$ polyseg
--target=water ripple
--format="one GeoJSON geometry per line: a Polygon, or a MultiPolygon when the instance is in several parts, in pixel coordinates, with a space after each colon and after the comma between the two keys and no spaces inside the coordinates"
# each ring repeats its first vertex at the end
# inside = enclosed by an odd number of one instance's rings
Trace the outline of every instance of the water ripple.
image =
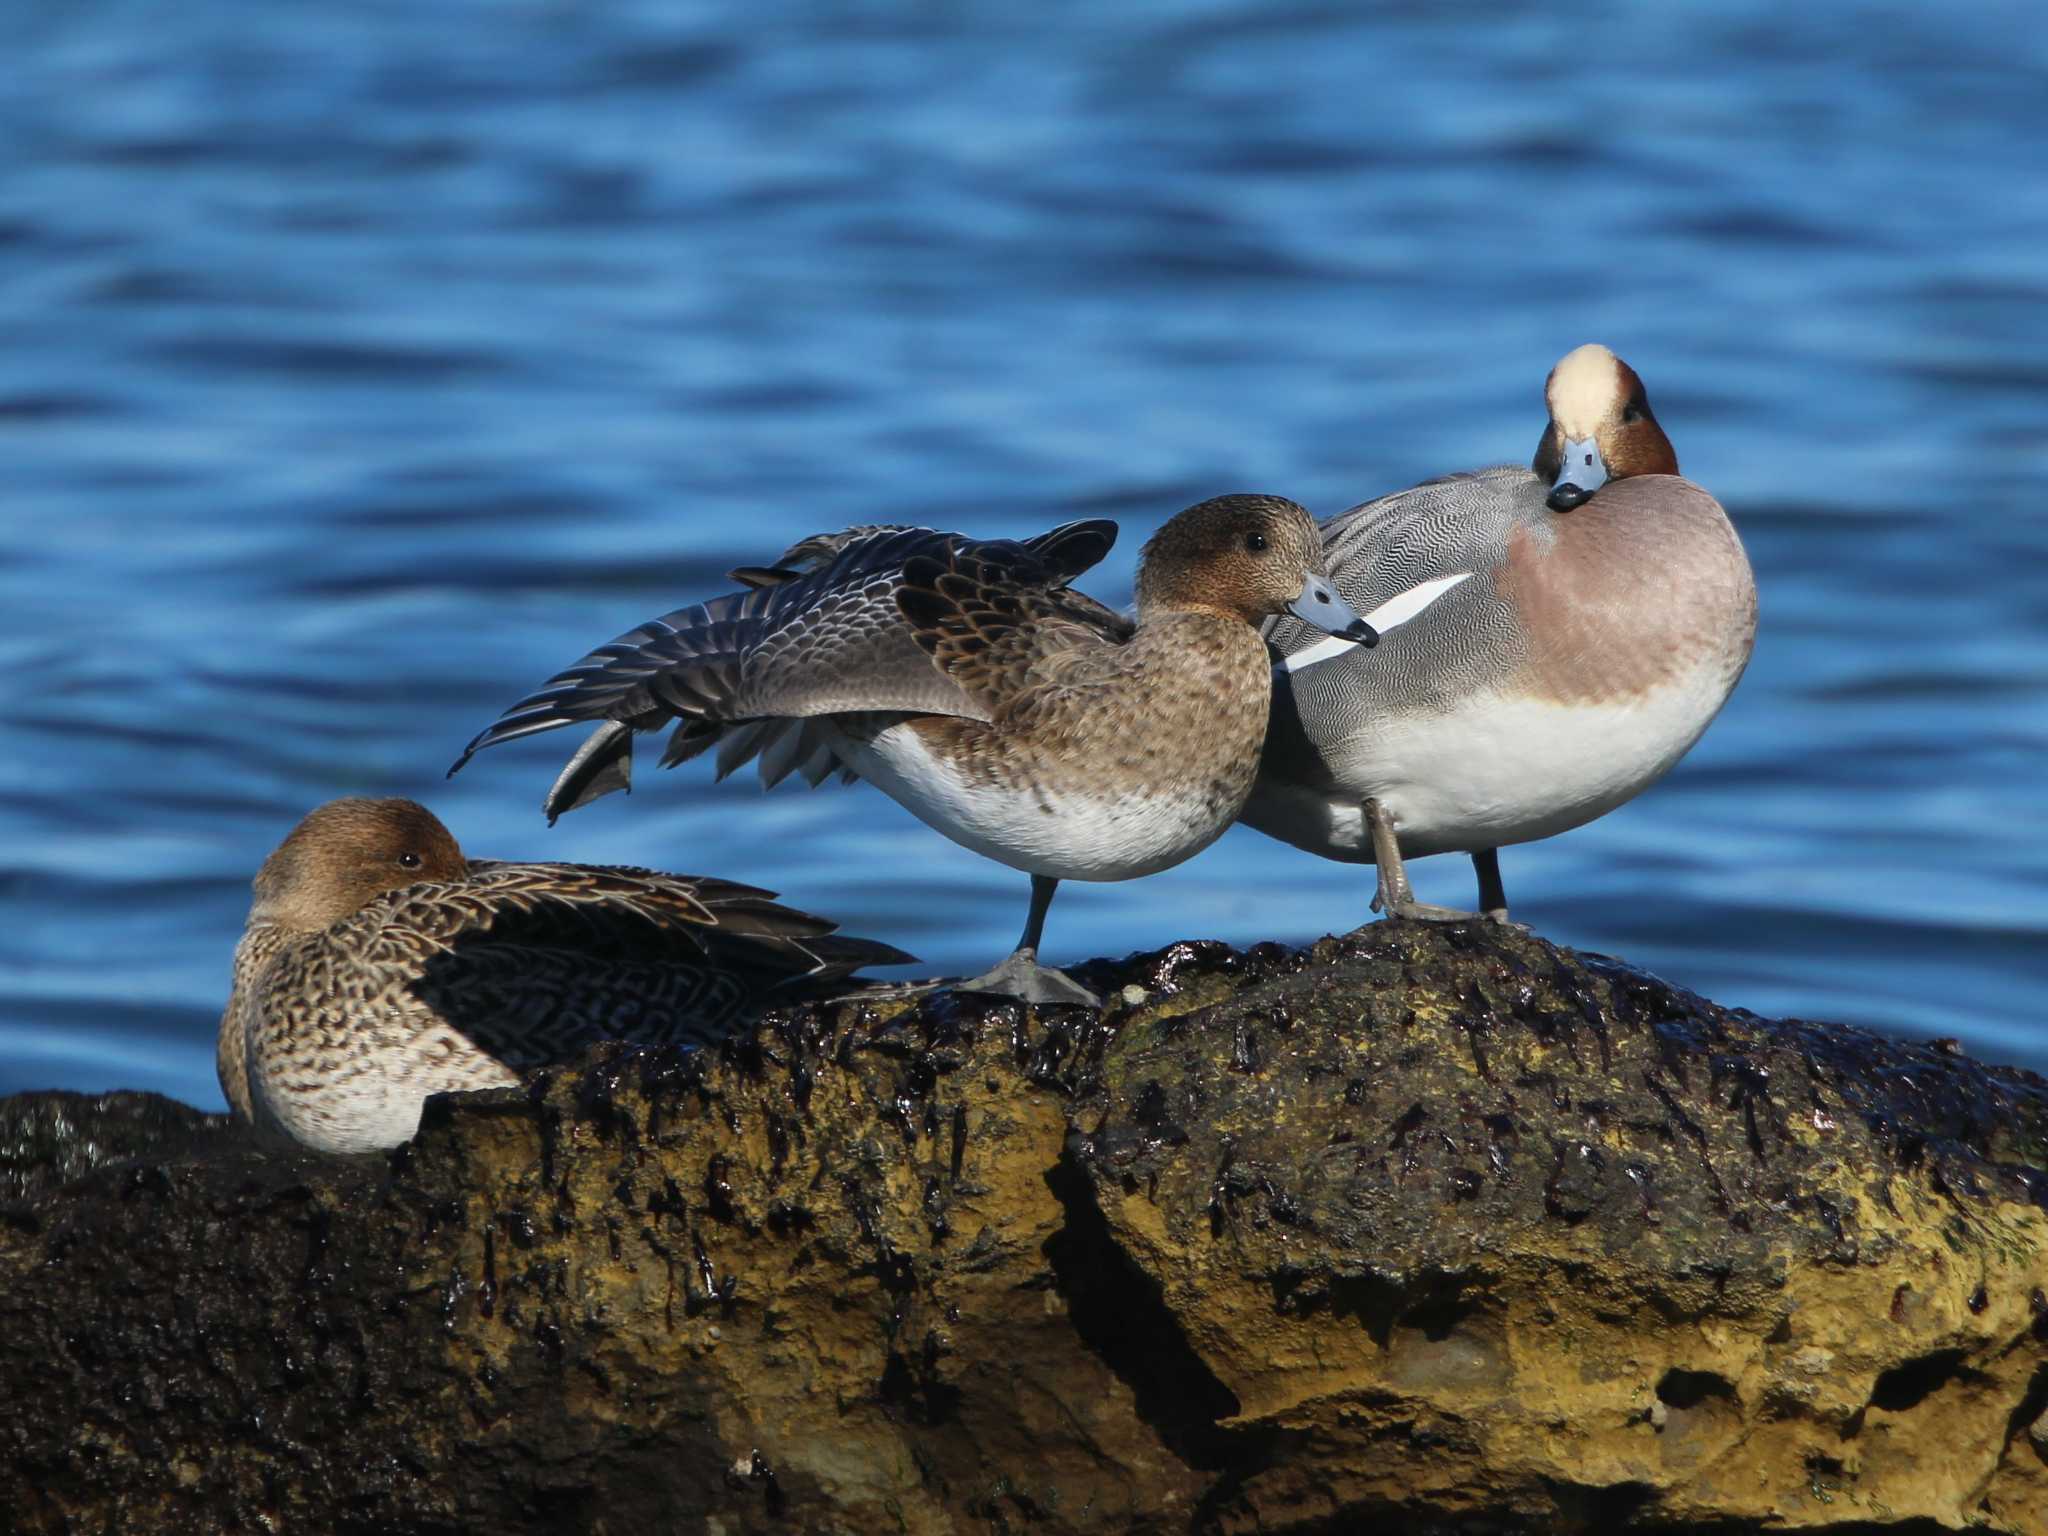
{"type": "MultiPolygon", "coordinates": [[[[697,596],[818,527],[906,519],[1006,534],[1103,514],[1127,529],[1089,589],[1119,603],[1156,520],[1217,490],[1273,488],[1326,511],[1431,474],[1530,452],[1544,369],[1579,340],[1608,340],[1641,367],[1689,470],[1731,506],[1759,570],[1764,620],[1756,661],[1726,715],[1665,785],[1586,830],[1504,856],[1518,912],[1559,940],[1622,954],[1726,1002],[1962,1038],[1989,1056],[2048,1065],[2037,1000],[2048,975],[2048,539],[2042,331],[2048,188],[2033,165],[2047,36],[2026,7],[1612,11],[1595,52],[1572,17],[1517,6],[1352,8],[1321,0],[1093,9],[1048,28],[993,4],[676,15],[659,5],[170,9],[90,0],[23,17],[0,95],[10,174],[0,181],[0,441],[13,494],[0,534],[0,848],[0,1086],[160,1087],[211,1105],[211,1038],[254,865],[304,808],[340,792],[426,797],[478,852],[655,863],[760,882],[951,969],[986,964],[1021,922],[1023,879],[939,840],[871,789],[763,793],[687,765],[547,829],[536,807],[568,744],[520,742],[443,781],[446,762],[498,709],[598,641],[697,596]]],[[[1301,940],[1363,920],[1370,879],[1238,830],[1196,861],[1136,886],[1063,890],[1048,936],[1055,959],[1200,935],[1301,940]]],[[[1467,899],[1462,860],[1419,866],[1425,899],[1467,899]]]]}

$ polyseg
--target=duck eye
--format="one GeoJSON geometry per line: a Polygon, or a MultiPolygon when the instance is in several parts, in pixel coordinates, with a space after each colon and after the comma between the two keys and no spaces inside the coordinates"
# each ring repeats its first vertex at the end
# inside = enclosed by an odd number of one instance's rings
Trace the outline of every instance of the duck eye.
{"type": "Polygon", "coordinates": [[[1268,541],[1264,533],[1255,531],[1246,534],[1243,543],[1245,550],[1252,553],[1262,553],[1268,548],[1268,541]]]}
{"type": "Polygon", "coordinates": [[[1630,401],[1623,412],[1623,423],[1634,423],[1640,421],[1645,413],[1641,401],[1630,401]]]}
{"type": "Polygon", "coordinates": [[[420,854],[414,851],[407,851],[399,854],[397,858],[398,865],[406,869],[418,869],[422,862],[420,854]]]}

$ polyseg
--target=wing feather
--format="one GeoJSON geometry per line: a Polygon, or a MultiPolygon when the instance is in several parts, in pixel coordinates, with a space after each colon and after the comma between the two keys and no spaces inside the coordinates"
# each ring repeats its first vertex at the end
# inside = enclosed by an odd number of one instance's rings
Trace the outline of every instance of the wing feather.
{"type": "Polygon", "coordinates": [[[559,776],[546,804],[550,818],[630,783],[630,735],[677,721],[662,761],[673,765],[717,745],[720,776],[761,755],[763,778],[771,784],[796,771],[815,785],[839,766],[813,731],[755,731],[755,723],[865,711],[989,718],[988,670],[945,665],[906,619],[899,597],[923,562],[972,574],[969,586],[954,596],[1022,630],[1049,623],[1059,632],[1041,638],[1062,645],[1084,643],[1090,633],[1128,632],[1128,622],[1079,594],[1065,593],[1065,583],[1100,560],[1115,541],[1115,524],[1094,520],[1068,524],[1021,542],[981,541],[924,528],[881,526],[816,536],[787,550],[772,567],[744,567],[735,575],[747,588],[652,619],[598,647],[518,702],[468,744],[451,774],[482,749],[579,721],[602,724],[559,776]]]}
{"type": "Polygon", "coordinates": [[[977,550],[961,548],[944,559],[922,555],[906,562],[903,584],[897,595],[898,607],[919,644],[943,672],[957,682],[992,719],[1037,682],[1048,667],[1068,665],[1077,653],[1120,648],[1134,631],[1130,623],[1091,600],[1057,586],[1021,586],[1001,564],[983,558],[977,550]]]}

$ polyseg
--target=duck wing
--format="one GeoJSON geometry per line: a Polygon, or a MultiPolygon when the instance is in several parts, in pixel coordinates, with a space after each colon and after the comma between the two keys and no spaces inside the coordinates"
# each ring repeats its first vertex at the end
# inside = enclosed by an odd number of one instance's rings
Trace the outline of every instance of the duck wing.
{"type": "Polygon", "coordinates": [[[464,881],[418,884],[384,898],[335,931],[337,944],[406,1011],[440,1020],[516,1072],[567,1059],[595,1040],[619,1038],[650,1044],[703,1043],[769,1004],[842,980],[862,966],[911,963],[912,957],[886,944],[838,935],[832,921],[782,905],[766,890],[727,881],[624,867],[474,861],[464,881]]]}
{"type": "Polygon", "coordinates": [[[1136,632],[1132,621],[1079,592],[1032,579],[1008,560],[990,557],[989,546],[963,545],[939,555],[920,554],[907,561],[895,601],[914,638],[938,668],[974,700],[982,720],[994,720],[1043,679],[1047,669],[1062,669],[1081,653],[1118,649],[1136,632]]]}
{"type": "Polygon", "coordinates": [[[1497,590],[1494,578],[1516,527],[1548,517],[1545,485],[1524,466],[1502,466],[1433,479],[1349,509],[1321,523],[1326,563],[1340,595],[1381,631],[1381,643],[1371,650],[1331,645],[1328,637],[1290,614],[1267,621],[1261,631],[1282,658],[1265,755],[1276,772],[1314,782],[1329,771],[1301,721],[1337,722],[1347,734],[1397,710],[1452,710],[1496,681],[1500,665],[1524,654],[1526,642],[1516,615],[1497,590]]]}
{"type": "MultiPolygon", "coordinates": [[[[876,527],[814,537],[788,550],[773,566],[742,568],[745,589],[653,619],[593,651],[517,703],[469,743],[450,774],[483,748],[575,722],[602,722],[555,783],[546,803],[550,819],[611,790],[629,787],[632,735],[678,721],[663,761],[668,765],[696,755],[752,721],[810,721],[845,712],[896,712],[985,718],[985,705],[933,661],[905,623],[895,598],[910,562],[923,557],[945,561],[964,549],[1026,588],[1058,587],[1098,561],[1115,542],[1114,522],[1071,523],[1026,541],[977,541],[925,528],[876,527]]],[[[749,734],[747,752],[721,752],[721,773],[756,755],[768,783],[796,770],[816,784],[836,767],[821,732],[799,727],[749,734]]]]}
{"type": "MultiPolygon", "coordinates": [[[[1321,522],[1326,563],[1339,592],[1361,615],[1429,580],[1494,570],[1505,558],[1508,538],[1517,524],[1542,516],[1547,488],[1524,466],[1502,466],[1442,476],[1358,505],[1321,522]]],[[[1481,621],[1492,598],[1490,581],[1468,581],[1437,600],[1408,642],[1424,637],[1435,645],[1443,633],[1481,621]]],[[[1266,637],[1284,656],[1320,643],[1328,637],[1292,615],[1281,615],[1262,626],[1266,637]]],[[[1388,652],[1351,663],[1354,668],[1388,670],[1388,652]]]]}

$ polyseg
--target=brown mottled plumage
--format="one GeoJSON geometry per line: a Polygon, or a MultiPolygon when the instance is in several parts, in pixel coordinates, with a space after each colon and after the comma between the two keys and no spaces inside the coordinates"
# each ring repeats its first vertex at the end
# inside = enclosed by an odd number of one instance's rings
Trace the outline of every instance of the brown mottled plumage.
{"type": "Polygon", "coordinates": [[[255,901],[234,964],[234,989],[218,1034],[217,1069],[230,1104],[264,1131],[322,1150],[347,1152],[391,1145],[410,1137],[426,1094],[512,1085],[522,1071],[568,1058],[599,1038],[692,1044],[713,1038],[772,996],[843,978],[863,964],[901,964],[912,958],[887,946],[834,936],[832,923],[776,904],[769,892],[727,882],[630,868],[468,860],[438,819],[412,801],[343,799],[311,812],[266,861],[254,882],[255,901]]]}
{"type": "Polygon", "coordinates": [[[1034,904],[1016,955],[968,986],[1046,1001],[1092,1001],[1084,990],[1034,961],[1045,909],[1059,879],[1124,880],[1165,868],[1197,853],[1225,830],[1249,791],[1267,718],[1271,662],[1255,625],[1291,607],[1325,627],[1371,637],[1328,584],[1317,530],[1304,509],[1279,497],[1219,496],[1176,515],[1149,542],[1140,565],[1136,625],[1067,587],[1109,549],[1115,525],[1079,522],[1024,541],[979,541],[926,529],[873,528],[805,539],[773,565],[740,573],[750,590],[666,615],[597,650],[510,710],[464,752],[575,721],[606,721],[556,782],[550,813],[625,784],[631,733],[678,720],[665,760],[679,761],[717,745],[720,773],[758,755],[766,783],[798,770],[814,784],[837,768],[868,780],[962,845],[1032,874],[1034,904]]]}

